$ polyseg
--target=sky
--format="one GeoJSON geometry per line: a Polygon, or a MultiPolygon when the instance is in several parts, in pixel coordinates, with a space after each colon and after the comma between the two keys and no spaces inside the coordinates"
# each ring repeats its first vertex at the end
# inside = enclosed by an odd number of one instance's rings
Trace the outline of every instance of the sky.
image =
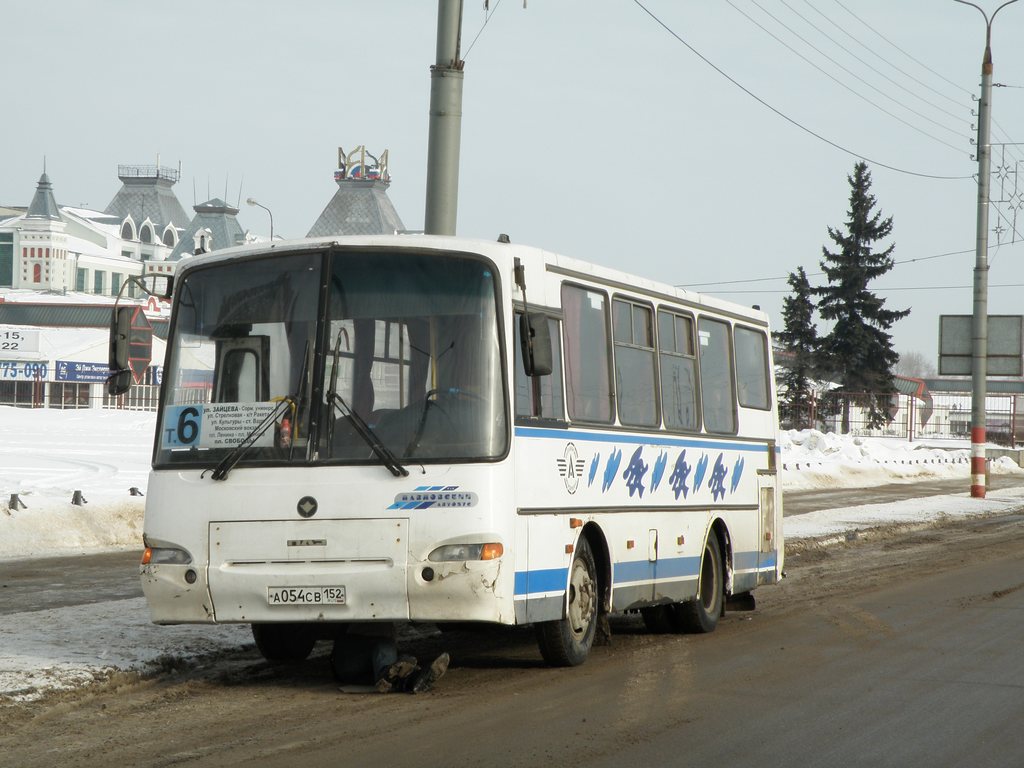
{"type": "MultiPolygon", "coordinates": [[[[939,314],[971,314],[977,214],[976,161],[970,159],[986,23],[979,11],[951,0],[688,0],[489,0],[465,5],[462,40],[465,71],[457,234],[491,240],[501,232],[518,241],[763,308],[779,328],[787,275],[802,265],[816,286],[828,228],[845,225],[850,190],[847,179],[859,157],[868,160],[878,212],[893,217],[896,268],[871,284],[891,309],[912,309],[892,330],[895,348],[937,362],[939,314]]],[[[267,212],[244,204],[252,196],[272,210],[277,235],[304,236],[333,195],[337,147],[389,151],[392,199],[408,230],[423,228],[430,68],[435,56],[437,3],[428,0],[316,1],[294,4],[257,0],[163,4],[100,0],[88,4],[38,0],[4,6],[5,41],[0,50],[8,117],[0,126],[0,205],[28,205],[45,161],[58,203],[103,209],[118,191],[117,164],[159,164],[182,168],[176,193],[186,209],[213,196],[240,203],[241,226],[263,236],[270,230],[267,212]]],[[[993,26],[994,82],[993,142],[1024,141],[1024,46],[1014,45],[1024,30],[1024,3],[1002,9],[993,26]]],[[[1006,204],[989,216],[1007,232],[992,235],[989,313],[1013,314],[1024,278],[1024,244],[1010,244],[1014,212],[1006,204]]],[[[1015,172],[1024,146],[995,147],[993,167],[1015,172]]],[[[980,0],[989,13],[1000,3],[980,0]]]]}
{"type": "MultiPolygon", "coordinates": [[[[129,495],[131,486],[146,492],[155,413],[87,410],[20,409],[0,405],[0,423],[5,427],[0,449],[0,562],[32,557],[84,554],[116,550],[140,550],[145,497],[129,495]],[[25,508],[10,509],[10,493],[17,493],[25,508]],[[87,502],[79,507],[71,503],[77,489],[87,502]]],[[[0,623],[0,706],[34,700],[50,691],[78,688],[121,671],[140,672],[156,669],[169,658],[187,659],[253,644],[246,625],[188,625],[164,627],[151,624],[144,597],[7,614],[0,623]]],[[[781,433],[783,489],[859,487],[940,477],[963,478],[964,493],[883,504],[822,510],[784,518],[785,539],[841,540],[850,532],[892,523],[918,524],[929,521],[989,514],[1024,507],[1024,487],[989,492],[984,500],[968,497],[968,447],[948,449],[893,439],[849,437],[806,431],[781,433]]],[[[1005,458],[993,463],[993,473],[1024,472],[1005,458]]]]}

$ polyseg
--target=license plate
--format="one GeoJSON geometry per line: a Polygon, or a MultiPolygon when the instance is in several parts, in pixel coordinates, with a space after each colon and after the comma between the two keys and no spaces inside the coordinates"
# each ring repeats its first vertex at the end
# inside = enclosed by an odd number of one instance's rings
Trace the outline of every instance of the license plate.
{"type": "Polygon", "coordinates": [[[268,604],[272,606],[277,605],[344,605],[346,601],[346,591],[344,586],[321,587],[303,587],[268,587],[268,604]]]}

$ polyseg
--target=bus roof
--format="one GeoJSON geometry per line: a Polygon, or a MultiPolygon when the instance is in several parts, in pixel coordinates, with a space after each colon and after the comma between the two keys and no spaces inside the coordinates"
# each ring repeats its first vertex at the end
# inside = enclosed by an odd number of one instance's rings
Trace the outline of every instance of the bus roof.
{"type": "Polygon", "coordinates": [[[506,261],[508,265],[518,256],[531,271],[541,268],[580,280],[593,281],[612,288],[690,305],[698,305],[742,318],[759,325],[768,325],[768,317],[762,310],[591,262],[528,245],[451,236],[416,234],[395,234],[391,235],[339,236],[285,240],[231,247],[197,255],[183,257],[179,265],[179,276],[195,267],[262,256],[277,252],[315,251],[335,247],[398,247],[431,250],[476,253],[490,258],[499,264],[506,261]]]}

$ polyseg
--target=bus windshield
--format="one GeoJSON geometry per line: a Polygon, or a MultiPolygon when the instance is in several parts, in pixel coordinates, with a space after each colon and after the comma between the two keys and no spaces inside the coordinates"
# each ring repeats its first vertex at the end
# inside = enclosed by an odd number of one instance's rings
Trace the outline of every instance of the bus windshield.
{"type": "Polygon", "coordinates": [[[507,451],[508,432],[494,268],[480,258],[425,253],[337,250],[328,254],[308,252],[221,263],[191,270],[178,286],[154,464],[208,466],[217,478],[225,466],[290,463],[380,463],[399,475],[407,462],[496,459],[507,451]]]}

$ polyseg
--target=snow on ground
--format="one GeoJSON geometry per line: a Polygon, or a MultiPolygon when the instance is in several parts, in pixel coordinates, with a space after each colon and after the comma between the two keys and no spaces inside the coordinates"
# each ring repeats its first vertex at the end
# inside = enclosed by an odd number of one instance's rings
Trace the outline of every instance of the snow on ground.
{"type": "MultiPolygon", "coordinates": [[[[20,409],[0,406],[0,560],[134,548],[140,550],[144,497],[130,495],[133,487],[145,493],[155,421],[153,413],[89,410],[20,409]],[[71,502],[77,490],[87,502],[77,507],[71,502]],[[10,504],[11,494],[17,494],[25,508],[10,504]]],[[[237,625],[160,627],[152,625],[142,597],[94,604],[4,615],[0,629],[0,705],[35,699],[48,691],[72,688],[124,671],[146,671],[168,658],[187,658],[251,643],[248,627],[237,625]]],[[[963,493],[901,502],[826,510],[785,518],[785,535],[790,540],[848,535],[849,531],[894,523],[919,523],[953,517],[979,515],[1024,506],[1024,488],[990,492],[984,500],[969,498],[969,445],[962,443],[943,446],[890,439],[845,437],[811,431],[782,433],[781,439],[784,490],[855,487],[938,478],[963,478],[963,493]]],[[[1007,458],[992,462],[992,472],[1024,472],[1007,458]]]]}

